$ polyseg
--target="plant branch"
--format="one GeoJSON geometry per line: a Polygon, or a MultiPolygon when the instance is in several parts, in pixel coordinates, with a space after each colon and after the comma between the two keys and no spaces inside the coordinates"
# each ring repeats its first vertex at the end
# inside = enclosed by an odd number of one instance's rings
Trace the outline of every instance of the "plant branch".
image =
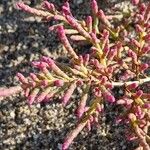
{"type": "Polygon", "coordinates": [[[21,86],[13,86],[15,87],[5,88],[0,88],[0,97],[7,97],[12,95],[15,94],[19,93],[22,89],[21,86]]]}
{"type": "Polygon", "coordinates": [[[135,81],[123,82],[112,82],[112,85],[116,87],[119,87],[125,85],[129,85],[135,83],[139,85],[147,82],[150,82],[150,77],[146,77],[148,78],[140,79],[139,81],[135,81]]]}

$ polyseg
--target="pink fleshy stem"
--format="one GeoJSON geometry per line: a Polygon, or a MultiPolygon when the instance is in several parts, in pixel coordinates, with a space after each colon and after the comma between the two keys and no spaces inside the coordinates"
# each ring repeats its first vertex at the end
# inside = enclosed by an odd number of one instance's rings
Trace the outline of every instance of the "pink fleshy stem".
{"type": "Polygon", "coordinates": [[[96,44],[100,42],[100,40],[99,40],[94,32],[93,32],[91,33],[90,33],[93,43],[95,43],[96,44]]]}
{"type": "Polygon", "coordinates": [[[72,16],[72,14],[70,8],[69,2],[65,2],[63,6],[62,7],[62,11],[64,15],[68,15],[72,16]]]}
{"type": "MultiPolygon", "coordinates": [[[[41,72],[37,74],[37,76],[39,79],[40,80],[46,80],[47,79],[47,75],[46,77],[45,74],[42,72],[41,72]]],[[[49,78],[48,77],[48,79],[49,79],[49,78]]]]}
{"type": "Polygon", "coordinates": [[[109,21],[103,11],[104,10],[99,10],[97,14],[98,18],[106,25],[107,25],[110,29],[111,25],[109,21]]]}
{"type": "Polygon", "coordinates": [[[103,105],[99,103],[97,103],[96,109],[99,113],[103,112],[103,105]]]}
{"type": "Polygon", "coordinates": [[[54,60],[51,59],[51,58],[43,56],[42,59],[42,61],[44,61],[48,63],[50,69],[52,69],[56,74],[69,80],[70,79],[67,74],[60,69],[55,63],[54,60]]]}
{"type": "Polygon", "coordinates": [[[128,105],[132,104],[133,100],[129,99],[119,99],[116,103],[119,105],[128,105]]]}
{"type": "Polygon", "coordinates": [[[53,17],[55,20],[63,21],[67,23],[68,23],[68,22],[65,17],[60,14],[58,14],[53,17]]]}
{"type": "Polygon", "coordinates": [[[31,105],[32,105],[35,100],[35,99],[37,96],[40,90],[41,89],[36,88],[34,89],[33,90],[28,97],[28,104],[31,105]]]}
{"type": "Polygon", "coordinates": [[[135,47],[140,48],[141,46],[141,45],[137,40],[133,39],[131,39],[131,45],[132,43],[135,47]]]}
{"type": "Polygon", "coordinates": [[[147,42],[149,42],[150,40],[150,34],[148,34],[144,36],[144,40],[147,42]]]}
{"type": "Polygon", "coordinates": [[[71,83],[70,87],[68,89],[65,93],[62,99],[62,102],[64,106],[67,104],[71,97],[73,93],[76,88],[76,82],[72,82],[74,83],[71,83]]]}
{"type": "Polygon", "coordinates": [[[27,97],[29,96],[30,92],[30,88],[25,88],[24,91],[24,96],[27,97]]]}
{"type": "Polygon", "coordinates": [[[91,0],[91,8],[94,15],[96,15],[98,11],[98,5],[96,0],[91,0]]]}
{"type": "Polygon", "coordinates": [[[106,44],[107,44],[108,47],[110,47],[109,42],[109,32],[106,30],[105,29],[102,35],[102,48],[103,50],[106,44]]]}
{"type": "Polygon", "coordinates": [[[53,25],[48,28],[50,31],[56,30],[58,26],[63,25],[63,23],[58,23],[60,24],[53,25]]]}
{"type": "Polygon", "coordinates": [[[108,56],[110,49],[109,45],[108,40],[107,40],[104,46],[103,51],[103,56],[102,57],[104,58],[108,56]]]}
{"type": "Polygon", "coordinates": [[[109,20],[117,19],[120,20],[125,16],[121,14],[116,15],[118,14],[115,15],[108,15],[105,17],[109,20]]]}
{"type": "Polygon", "coordinates": [[[91,115],[90,114],[89,119],[90,123],[93,123],[94,119],[95,118],[91,115]]]}
{"type": "Polygon", "coordinates": [[[143,91],[142,90],[138,90],[138,92],[137,90],[134,96],[135,98],[139,98],[143,95],[143,91]]]}
{"type": "Polygon", "coordinates": [[[93,19],[94,17],[93,22],[93,27],[92,27],[94,31],[95,29],[96,33],[100,33],[99,32],[98,26],[99,22],[97,15],[98,11],[98,5],[96,0],[91,0],[91,7],[93,15],[93,19]]]}
{"type": "Polygon", "coordinates": [[[101,59],[103,52],[101,49],[95,47],[91,47],[91,50],[92,54],[98,54],[101,59]]]}
{"type": "Polygon", "coordinates": [[[65,30],[64,30],[63,26],[58,26],[57,29],[59,37],[63,45],[66,49],[69,54],[70,55],[72,55],[70,56],[77,59],[79,57],[77,55],[70,44],[70,43],[67,38],[65,34],[65,30]]]}
{"type": "Polygon", "coordinates": [[[86,126],[89,132],[90,130],[91,132],[91,124],[90,120],[88,120],[86,126]]]}
{"type": "Polygon", "coordinates": [[[143,93],[143,96],[142,94],[141,98],[146,99],[150,99],[150,94],[148,93],[143,93]]]}
{"type": "Polygon", "coordinates": [[[83,36],[88,39],[91,40],[91,38],[88,32],[87,32],[82,28],[81,24],[78,23],[77,20],[76,20],[72,17],[68,15],[67,14],[66,18],[70,25],[75,29],[83,36]]]}
{"type": "Polygon", "coordinates": [[[145,22],[149,22],[148,21],[150,18],[150,1],[148,5],[144,16],[145,22]]]}
{"type": "Polygon", "coordinates": [[[147,47],[143,47],[141,51],[142,53],[142,55],[148,54],[149,55],[148,53],[150,52],[150,46],[145,46],[147,47]]]}
{"type": "Polygon", "coordinates": [[[84,36],[78,35],[72,35],[70,38],[71,40],[76,41],[86,41],[86,38],[82,37],[84,36]]]}
{"type": "Polygon", "coordinates": [[[72,34],[76,34],[80,33],[76,30],[72,29],[63,29],[65,30],[65,34],[69,34],[67,35],[72,34]]]}
{"type": "Polygon", "coordinates": [[[140,131],[140,128],[137,126],[134,127],[134,128],[137,135],[140,141],[140,145],[145,149],[143,150],[150,150],[150,147],[147,142],[145,136],[142,135],[140,131]]]}
{"type": "Polygon", "coordinates": [[[146,10],[146,5],[147,4],[144,3],[140,4],[139,9],[140,14],[144,15],[146,10]]]}
{"type": "Polygon", "coordinates": [[[19,2],[16,4],[17,8],[29,13],[42,17],[53,17],[54,15],[46,11],[40,10],[33,8],[30,7],[22,2],[19,2]]]}
{"type": "Polygon", "coordinates": [[[144,30],[138,23],[136,26],[135,24],[135,28],[137,32],[137,33],[141,33],[145,31],[144,30]]]}
{"type": "Polygon", "coordinates": [[[41,70],[44,68],[48,67],[48,64],[46,62],[40,61],[35,61],[31,63],[33,64],[32,65],[35,67],[40,69],[41,70]]]}
{"type": "Polygon", "coordinates": [[[56,11],[55,6],[51,3],[49,3],[49,2],[45,0],[42,5],[43,5],[43,7],[49,11],[54,12],[56,11]]]}
{"type": "Polygon", "coordinates": [[[13,86],[15,87],[5,88],[0,88],[0,97],[7,97],[12,95],[15,94],[19,93],[22,89],[21,86],[13,86]]]}
{"type": "Polygon", "coordinates": [[[73,132],[69,133],[67,137],[64,141],[63,145],[62,146],[62,150],[67,150],[70,144],[71,144],[75,137],[77,137],[77,136],[84,127],[86,126],[87,122],[87,121],[80,123],[79,123],[75,129],[71,131],[73,132]]]}
{"type": "Polygon", "coordinates": [[[47,68],[43,68],[42,71],[47,78],[51,80],[54,78],[47,68]]]}
{"type": "Polygon", "coordinates": [[[54,85],[57,87],[62,87],[64,85],[64,81],[59,79],[58,79],[54,81],[54,85]]]}
{"type": "Polygon", "coordinates": [[[111,49],[109,52],[107,57],[109,61],[112,61],[116,55],[117,53],[117,49],[111,49]]]}
{"type": "Polygon", "coordinates": [[[40,82],[40,81],[36,75],[37,74],[31,73],[30,72],[30,76],[32,80],[36,82],[40,82]]]}
{"type": "Polygon", "coordinates": [[[130,90],[136,89],[138,86],[138,84],[134,82],[134,83],[129,84],[131,85],[126,85],[127,89],[130,90]]]}
{"type": "Polygon", "coordinates": [[[48,87],[45,89],[44,90],[36,99],[36,102],[40,102],[43,101],[50,92],[51,91],[51,87],[48,87]]]}
{"type": "Polygon", "coordinates": [[[87,66],[89,62],[90,58],[90,55],[88,54],[86,54],[83,59],[83,62],[85,66],[87,66]]]}
{"type": "MultiPolygon", "coordinates": [[[[80,103],[77,110],[77,116],[80,118],[81,118],[81,116],[82,116],[85,110],[86,102],[87,101],[88,95],[87,93],[84,93],[81,99],[80,103]]],[[[88,91],[87,91],[88,92],[88,91]]]]}
{"type": "Polygon", "coordinates": [[[140,1],[141,0],[131,0],[132,4],[134,5],[138,5],[140,1]]]}
{"type": "Polygon", "coordinates": [[[91,16],[88,16],[86,19],[86,25],[88,29],[89,33],[92,32],[92,21],[93,21],[91,16]]]}
{"type": "Polygon", "coordinates": [[[53,91],[48,94],[46,96],[42,102],[47,102],[51,101],[54,96],[55,96],[56,92],[57,91],[53,91]]]}
{"type": "Polygon", "coordinates": [[[106,91],[107,92],[102,93],[104,97],[108,102],[113,103],[115,102],[115,98],[111,93],[106,91]]]}
{"type": "Polygon", "coordinates": [[[28,79],[24,77],[24,75],[20,73],[16,73],[18,74],[16,75],[21,83],[26,84],[28,84],[28,79]]]}
{"type": "Polygon", "coordinates": [[[76,69],[74,69],[70,68],[70,70],[73,74],[86,78],[88,76],[82,72],[81,72],[76,69]]]}

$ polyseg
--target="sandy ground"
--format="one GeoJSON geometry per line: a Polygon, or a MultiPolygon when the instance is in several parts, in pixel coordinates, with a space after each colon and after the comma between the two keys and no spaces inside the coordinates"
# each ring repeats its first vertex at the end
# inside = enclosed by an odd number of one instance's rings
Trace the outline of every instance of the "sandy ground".
{"type": "MultiPolygon", "coordinates": [[[[58,99],[46,105],[42,104],[33,105],[29,108],[24,97],[21,95],[17,95],[12,97],[6,98],[0,101],[0,149],[4,150],[58,150],[61,148],[61,144],[65,136],[74,126],[76,119],[74,115],[75,105],[73,101],[65,108],[63,108],[58,99]]],[[[0,0],[0,87],[18,85],[18,82],[15,76],[18,71],[26,75],[33,70],[30,64],[31,61],[38,59],[42,55],[47,55],[56,58],[63,56],[63,50],[56,35],[53,33],[48,31],[47,28],[53,23],[51,22],[47,23],[41,22],[39,18],[28,15],[15,9],[14,5],[16,1],[12,0],[0,0]]],[[[97,127],[93,127],[92,131],[88,132],[85,130],[76,138],[74,143],[71,145],[70,150],[133,150],[136,144],[131,144],[126,141],[124,137],[124,126],[113,125],[114,118],[117,114],[115,112],[119,112],[118,108],[110,105],[106,110],[106,115],[102,116],[102,119],[97,127]]],[[[73,10],[73,12],[78,17],[84,16],[89,14],[88,2],[85,0],[74,1],[70,3],[73,10]]],[[[99,2],[100,7],[107,9],[111,8],[111,3],[107,3],[106,1],[99,2]]],[[[24,0],[32,6],[39,5],[39,1],[38,0],[31,3],[27,0],[24,0]]],[[[62,0],[50,0],[59,6],[62,4],[62,0]]],[[[122,1],[114,1],[116,4],[122,1]]],[[[73,98],[76,99],[75,95],[73,98]]]]}

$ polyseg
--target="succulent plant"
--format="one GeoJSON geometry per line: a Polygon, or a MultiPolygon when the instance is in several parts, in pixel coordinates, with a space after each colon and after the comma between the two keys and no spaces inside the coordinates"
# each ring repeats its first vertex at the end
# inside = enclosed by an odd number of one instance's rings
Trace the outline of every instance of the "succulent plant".
{"type": "MultiPolygon", "coordinates": [[[[73,94],[78,87],[82,90],[76,112],[78,123],[74,129],[66,137],[62,146],[63,150],[67,149],[74,139],[84,127],[88,127],[89,131],[93,122],[98,122],[98,118],[103,112],[105,102],[112,103],[115,105],[122,105],[125,111],[116,118],[117,123],[122,122],[129,125],[129,135],[127,135],[129,140],[137,140],[140,146],[136,149],[150,150],[150,136],[148,132],[150,124],[150,93],[146,93],[142,86],[146,86],[150,81],[149,70],[149,64],[145,60],[150,57],[150,2],[146,5],[138,0],[133,0],[131,1],[133,5],[124,10],[115,8],[111,15],[98,8],[97,0],[91,0],[90,4],[91,8],[91,16],[87,16],[86,20],[78,20],[73,17],[70,9],[69,2],[65,2],[60,11],[51,3],[47,1],[44,1],[41,9],[32,8],[22,2],[16,3],[19,9],[40,17],[46,21],[55,20],[60,23],[54,25],[49,28],[50,31],[56,31],[60,40],[68,54],[69,62],[67,63],[58,62],[49,57],[44,56],[37,61],[32,62],[32,65],[40,71],[37,73],[32,73],[27,77],[18,72],[17,76],[21,84],[17,91],[23,91],[29,105],[45,101],[47,102],[53,100],[54,97],[58,97],[63,93],[61,101],[64,106],[68,104],[73,94]],[[88,43],[90,46],[89,50],[86,54],[80,55],[75,51],[70,42],[71,41],[80,41],[88,43]],[[117,98],[113,92],[116,87],[122,88],[124,92],[121,97],[117,98]]],[[[7,88],[4,95],[2,91],[0,96],[7,96],[7,88]]],[[[9,94],[9,91],[8,96],[14,92],[9,94]]]]}

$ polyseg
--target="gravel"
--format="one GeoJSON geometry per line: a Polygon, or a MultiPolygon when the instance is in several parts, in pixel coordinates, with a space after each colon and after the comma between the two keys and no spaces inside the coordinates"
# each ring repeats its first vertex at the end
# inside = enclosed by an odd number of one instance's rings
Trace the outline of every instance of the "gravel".
{"type": "MultiPolygon", "coordinates": [[[[25,98],[20,94],[18,95],[0,100],[0,149],[3,150],[57,150],[61,149],[61,145],[66,134],[73,128],[76,121],[74,114],[75,108],[75,104],[72,102],[64,109],[57,99],[52,102],[47,104],[39,104],[29,107],[26,102],[25,98]]],[[[56,58],[60,58],[64,53],[64,52],[55,33],[50,32],[46,29],[53,23],[40,22],[39,18],[28,15],[15,9],[14,5],[16,1],[12,0],[1,0],[0,3],[0,71],[0,87],[8,86],[7,87],[18,85],[15,75],[18,71],[27,75],[31,71],[35,71],[31,68],[30,61],[38,59],[42,55],[47,55],[56,58]]],[[[117,114],[114,112],[118,109],[113,106],[109,106],[106,115],[101,118],[100,124],[93,128],[91,132],[87,132],[86,128],[75,140],[74,143],[70,146],[70,150],[132,150],[135,145],[128,143],[123,136],[125,127],[121,125],[119,126],[113,124],[114,119],[117,114]]],[[[78,18],[88,14],[89,14],[89,8],[86,0],[73,0],[71,7],[78,18]]],[[[108,0],[101,3],[100,1],[100,7],[107,9],[112,6],[112,3],[107,3],[108,0]]],[[[40,0],[33,0],[31,4],[29,0],[24,0],[32,6],[39,5],[40,0]]],[[[55,1],[55,0],[50,1],[56,3],[60,6],[62,4],[62,0],[55,1]]],[[[114,3],[118,3],[122,1],[114,1],[114,3]]]]}

